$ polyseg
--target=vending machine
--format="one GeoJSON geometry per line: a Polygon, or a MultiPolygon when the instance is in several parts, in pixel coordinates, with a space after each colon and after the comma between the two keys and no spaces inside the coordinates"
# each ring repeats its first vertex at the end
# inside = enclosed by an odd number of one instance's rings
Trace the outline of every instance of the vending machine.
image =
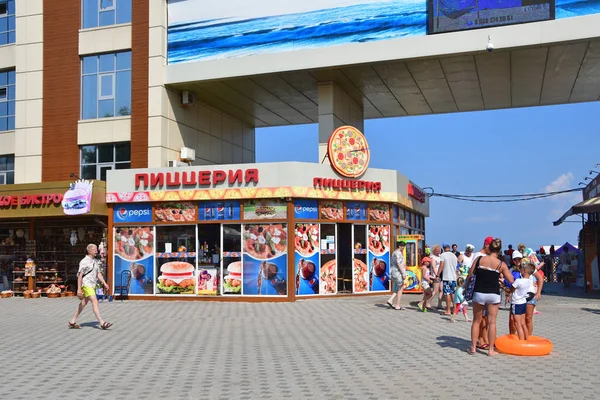
{"type": "Polygon", "coordinates": [[[421,270],[420,261],[423,253],[419,251],[424,249],[424,235],[397,235],[396,240],[397,243],[401,241],[405,242],[406,246],[404,252],[404,256],[406,267],[406,275],[404,293],[422,293],[421,280],[421,270]]]}

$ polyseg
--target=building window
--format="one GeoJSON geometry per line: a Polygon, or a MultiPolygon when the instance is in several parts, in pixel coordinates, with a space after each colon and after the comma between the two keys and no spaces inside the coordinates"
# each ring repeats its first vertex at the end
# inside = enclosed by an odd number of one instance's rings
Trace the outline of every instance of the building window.
{"type": "Polygon", "coordinates": [[[15,43],[15,0],[0,0],[0,46],[15,43]]]}
{"type": "Polygon", "coordinates": [[[9,70],[7,71],[0,71],[0,132],[14,130],[15,128],[15,70],[9,70]]]}
{"type": "Polygon", "coordinates": [[[114,169],[128,169],[131,167],[130,158],[130,142],[124,142],[122,143],[115,143],[81,146],[81,166],[80,177],[83,179],[101,180],[106,181],[106,171],[114,169]]]}
{"type": "Polygon", "coordinates": [[[105,118],[130,115],[131,111],[131,51],[82,57],[82,119],[105,118]]]}
{"type": "Polygon", "coordinates": [[[14,155],[0,155],[0,185],[9,184],[14,184],[14,155]]]}
{"type": "Polygon", "coordinates": [[[130,23],[132,19],[132,4],[131,0],[82,0],[82,25],[83,29],[127,23],[130,23]]]}

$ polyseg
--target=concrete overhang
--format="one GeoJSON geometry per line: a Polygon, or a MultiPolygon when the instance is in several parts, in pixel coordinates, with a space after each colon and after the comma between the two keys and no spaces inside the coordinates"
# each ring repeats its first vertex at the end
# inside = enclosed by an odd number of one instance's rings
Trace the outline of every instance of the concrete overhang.
{"type": "Polygon", "coordinates": [[[587,16],[493,28],[306,50],[167,65],[165,83],[172,90],[193,92],[199,100],[256,127],[318,123],[318,83],[334,82],[364,108],[364,119],[512,108],[593,101],[600,100],[600,14],[587,16]],[[496,49],[492,53],[485,51],[489,35],[496,49]]]}

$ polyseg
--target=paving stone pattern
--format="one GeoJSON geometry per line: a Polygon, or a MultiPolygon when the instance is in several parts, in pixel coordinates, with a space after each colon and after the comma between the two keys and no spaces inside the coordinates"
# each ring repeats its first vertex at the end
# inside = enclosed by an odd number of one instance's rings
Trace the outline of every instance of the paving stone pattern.
{"type": "MultiPolygon", "coordinates": [[[[101,303],[101,311],[106,320],[115,323],[109,331],[100,331],[89,305],[80,319],[82,330],[67,330],[67,323],[77,304],[76,298],[44,299],[0,299],[2,373],[0,377],[0,397],[7,399],[244,399],[424,399],[499,400],[519,398],[536,399],[599,399],[600,347],[600,300],[549,295],[543,297],[539,307],[543,314],[535,317],[535,333],[553,340],[555,351],[548,357],[529,358],[501,355],[493,359],[481,353],[470,357],[464,350],[469,346],[470,324],[461,321],[453,324],[437,313],[420,313],[416,308],[417,295],[404,295],[407,311],[394,311],[385,304],[386,296],[299,301],[295,303],[241,303],[134,301],[101,303]]],[[[507,332],[508,310],[499,314],[499,335],[507,332]]]]}

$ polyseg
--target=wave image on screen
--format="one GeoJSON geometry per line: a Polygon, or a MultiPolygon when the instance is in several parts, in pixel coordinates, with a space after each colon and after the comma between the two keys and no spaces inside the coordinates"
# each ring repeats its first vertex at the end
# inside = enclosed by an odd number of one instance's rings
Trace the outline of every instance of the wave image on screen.
{"type": "Polygon", "coordinates": [[[429,33],[439,33],[495,26],[516,24],[554,19],[555,9],[555,0],[428,0],[429,33]]]}
{"type": "Polygon", "coordinates": [[[184,2],[169,0],[168,57],[169,64],[202,60],[210,60],[315,48],[337,45],[377,41],[426,34],[427,26],[427,0],[308,0],[297,2],[273,0],[223,0],[228,8],[210,0],[189,0],[184,2]]]}

